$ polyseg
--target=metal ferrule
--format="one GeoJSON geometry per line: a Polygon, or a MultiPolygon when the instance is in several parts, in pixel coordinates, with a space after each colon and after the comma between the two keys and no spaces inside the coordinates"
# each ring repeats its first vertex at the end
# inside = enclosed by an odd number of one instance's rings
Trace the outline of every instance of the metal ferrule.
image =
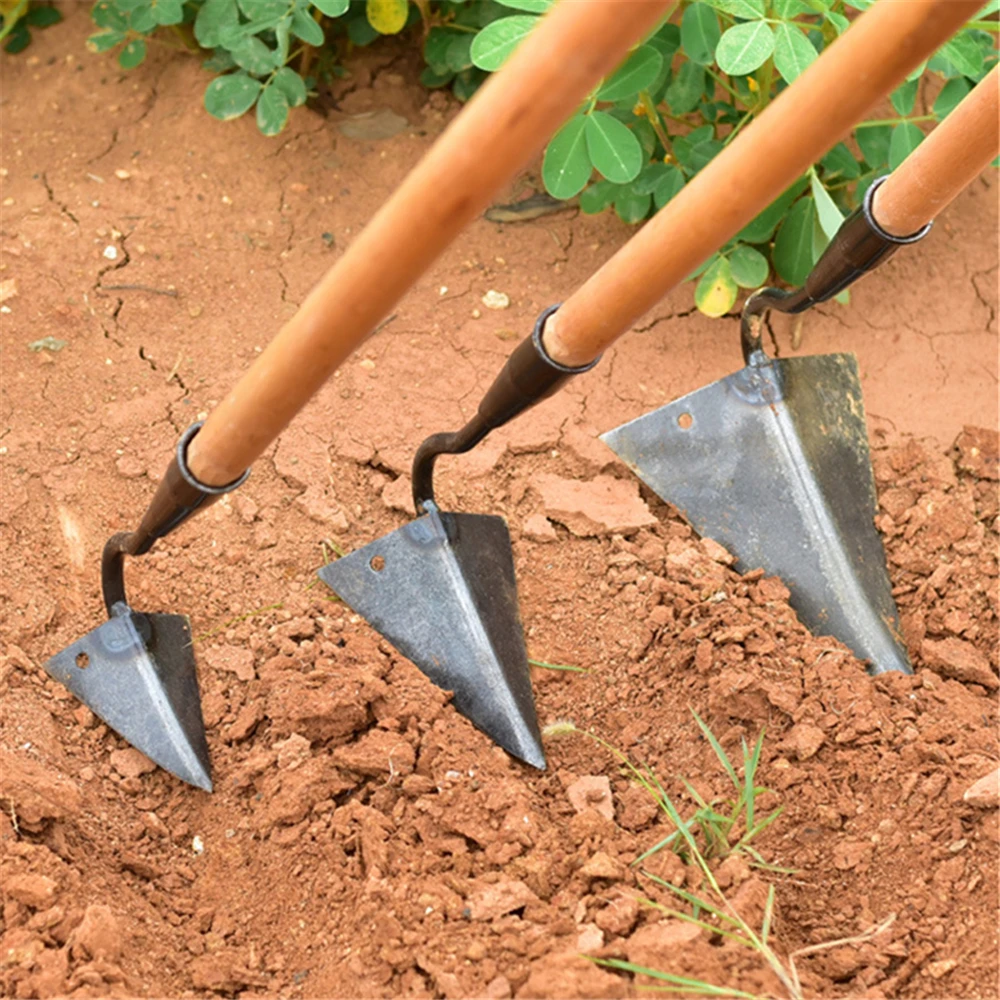
{"type": "Polygon", "coordinates": [[[179,439],[175,453],[162,478],[137,530],[115,534],[106,544],[102,556],[102,589],[109,616],[114,614],[115,604],[127,604],[123,574],[124,557],[146,554],[158,539],[167,535],[200,510],[208,506],[224,494],[232,491],[244,483],[249,475],[249,469],[231,483],[220,487],[203,484],[192,473],[187,462],[187,447],[202,425],[200,421],[187,429],[179,439]]]}
{"type": "Polygon", "coordinates": [[[545,322],[560,306],[554,305],[543,311],[537,319],[532,334],[518,345],[480,402],[477,412],[462,429],[456,432],[438,433],[427,438],[419,447],[414,458],[412,476],[414,505],[418,515],[434,500],[433,473],[436,458],[442,454],[459,454],[471,450],[491,432],[557,391],[570,377],[590,370],[599,362],[600,356],[586,365],[574,368],[562,365],[550,358],[542,341],[545,322]]]}
{"type": "Polygon", "coordinates": [[[758,365],[768,360],[761,346],[760,329],[764,313],[770,309],[792,314],[800,313],[814,305],[829,300],[893,255],[900,246],[916,243],[926,236],[934,222],[930,222],[915,233],[901,237],[886,232],[875,219],[872,208],[875,194],[888,177],[881,177],[870,186],[860,207],[845,220],[800,288],[789,291],[768,287],[760,290],[749,297],[744,306],[741,327],[741,338],[745,364],[758,365]]]}

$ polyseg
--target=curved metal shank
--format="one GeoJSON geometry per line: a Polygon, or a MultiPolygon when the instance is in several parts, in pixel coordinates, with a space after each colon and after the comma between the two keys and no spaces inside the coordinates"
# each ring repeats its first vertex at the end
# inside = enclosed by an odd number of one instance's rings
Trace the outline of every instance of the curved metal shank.
{"type": "Polygon", "coordinates": [[[518,345],[483,398],[475,414],[460,431],[434,434],[423,441],[415,455],[412,470],[412,482],[414,505],[418,515],[427,509],[426,505],[434,501],[433,474],[436,458],[442,454],[460,454],[470,450],[487,436],[490,431],[501,426],[531,406],[553,394],[572,376],[590,370],[599,362],[600,357],[586,365],[576,368],[565,367],[549,357],[542,342],[545,321],[560,307],[556,304],[543,311],[536,322],[532,335],[518,345]]]}
{"type": "Polygon", "coordinates": [[[116,604],[127,605],[124,581],[124,556],[142,555],[149,551],[157,539],[164,537],[197,512],[212,503],[222,495],[239,487],[248,477],[250,470],[246,470],[238,479],[222,487],[209,486],[198,482],[188,467],[186,455],[188,445],[202,425],[198,422],[189,427],[180,438],[174,455],[137,530],[117,533],[108,540],[102,554],[101,580],[104,600],[109,617],[114,617],[116,604]]]}
{"type": "Polygon", "coordinates": [[[768,286],[751,295],[745,303],[741,324],[741,343],[745,364],[757,366],[768,359],[762,348],[760,330],[763,314],[771,309],[790,314],[797,314],[838,294],[859,278],[886,260],[901,246],[917,242],[926,236],[934,223],[928,223],[915,233],[901,237],[885,232],[874,218],[872,207],[876,190],[888,178],[882,177],[875,181],[867,191],[861,207],[845,220],[811,272],[802,287],[788,292],[768,286]]]}

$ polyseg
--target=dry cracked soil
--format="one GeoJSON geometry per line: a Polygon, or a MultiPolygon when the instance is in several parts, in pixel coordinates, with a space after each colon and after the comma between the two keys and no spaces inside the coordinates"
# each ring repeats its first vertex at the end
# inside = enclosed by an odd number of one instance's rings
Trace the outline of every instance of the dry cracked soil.
{"type": "MultiPolygon", "coordinates": [[[[216,786],[211,796],[182,785],[128,746],[40,669],[47,657],[100,622],[99,551],[108,534],[136,523],[182,429],[214,406],[458,109],[448,98],[416,88],[413,56],[391,45],[357,56],[349,79],[270,141],[248,119],[220,125],[199,107],[206,76],[197,61],[163,48],[133,73],[85,52],[87,9],[69,4],[68,17],[3,66],[0,463],[0,693],[1,982],[8,997],[628,997],[652,980],[592,964],[583,955],[612,958],[757,994],[786,995],[759,956],[718,935],[664,915],[673,898],[651,875],[700,893],[703,873],[668,849],[632,865],[673,827],[609,751],[577,731],[547,737],[548,772],[531,771],[490,745],[419,672],[314,580],[317,566],[406,522],[411,452],[428,432],[458,426],[541,308],[566,296],[630,235],[616,219],[564,212],[517,224],[475,222],[258,462],[248,483],[128,569],[135,606],[191,615],[216,786]],[[481,300],[490,289],[509,296],[509,309],[489,310],[481,300]]],[[[843,646],[800,625],[780,580],[735,570],[729,557],[638,484],[595,435],[739,367],[736,319],[709,321],[692,310],[690,286],[674,291],[590,373],[467,456],[441,462],[438,491],[447,508],[502,514],[510,525],[530,655],[584,671],[533,670],[541,724],[573,722],[651,767],[686,817],[702,797],[726,799],[728,779],[691,715],[697,711],[732,756],[764,730],[759,810],[785,810],[753,843],[770,868],[739,855],[711,865],[734,908],[759,926],[769,885],[776,891],[772,943],[781,957],[795,953],[804,994],[825,997],[996,997],[998,884],[997,763],[997,186],[991,173],[959,197],[926,241],[856,287],[852,307],[822,306],[797,330],[776,318],[773,343],[784,354],[847,350],[860,358],[883,538],[915,675],[872,678],[843,646]]],[[[537,162],[500,200],[516,198],[538,184],[537,162]]]]}

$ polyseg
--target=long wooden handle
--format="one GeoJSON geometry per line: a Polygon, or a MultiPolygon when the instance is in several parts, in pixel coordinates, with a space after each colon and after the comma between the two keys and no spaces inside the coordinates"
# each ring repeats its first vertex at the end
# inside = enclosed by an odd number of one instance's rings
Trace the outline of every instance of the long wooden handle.
{"type": "Polygon", "coordinates": [[[620,0],[598,3],[564,1],[555,5],[500,72],[484,86],[339,259],[227,397],[213,410],[187,451],[192,473],[206,485],[224,485],[239,476],[264,450],[339,365],[355,350],[458,233],[487,206],[491,197],[530,159],[603,76],[621,61],[630,46],[660,19],[669,0],[620,0]]]}
{"type": "Polygon", "coordinates": [[[566,301],[547,323],[542,342],[554,361],[571,367],[589,364],[657,302],[784,191],[880,99],[978,10],[981,0],[881,0],[872,6],[748,127],[680,191],[648,224],[566,301]]]}
{"type": "Polygon", "coordinates": [[[878,189],[873,199],[872,214],[881,227],[893,236],[906,236],[916,232],[933,219],[997,156],[1000,145],[1000,68],[996,66],[905,160],[878,189]]]}

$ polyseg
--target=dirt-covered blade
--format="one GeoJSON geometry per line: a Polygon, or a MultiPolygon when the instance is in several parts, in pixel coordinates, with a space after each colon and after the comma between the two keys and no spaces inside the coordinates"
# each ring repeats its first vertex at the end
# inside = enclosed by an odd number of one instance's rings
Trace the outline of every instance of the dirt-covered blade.
{"type": "Polygon", "coordinates": [[[440,687],[453,691],[455,708],[512,755],[536,767],[545,766],[518,606],[510,536],[502,517],[433,511],[384,537],[323,567],[318,573],[326,584],[440,687]]]}
{"type": "Polygon", "coordinates": [[[120,603],[109,620],[54,656],[45,665],[45,670],[74,694],[111,728],[162,768],[185,781],[209,792],[212,788],[208,748],[204,726],[189,621],[182,615],[137,613],[120,603]]]}
{"type": "Polygon", "coordinates": [[[655,493],[681,510],[697,531],[730,549],[744,572],[759,567],[784,579],[799,617],[813,632],[835,636],[871,665],[871,672],[912,672],[901,636],[882,544],[874,524],[877,506],[857,364],[853,354],[836,354],[767,361],[746,368],[601,436],[655,493]]]}

